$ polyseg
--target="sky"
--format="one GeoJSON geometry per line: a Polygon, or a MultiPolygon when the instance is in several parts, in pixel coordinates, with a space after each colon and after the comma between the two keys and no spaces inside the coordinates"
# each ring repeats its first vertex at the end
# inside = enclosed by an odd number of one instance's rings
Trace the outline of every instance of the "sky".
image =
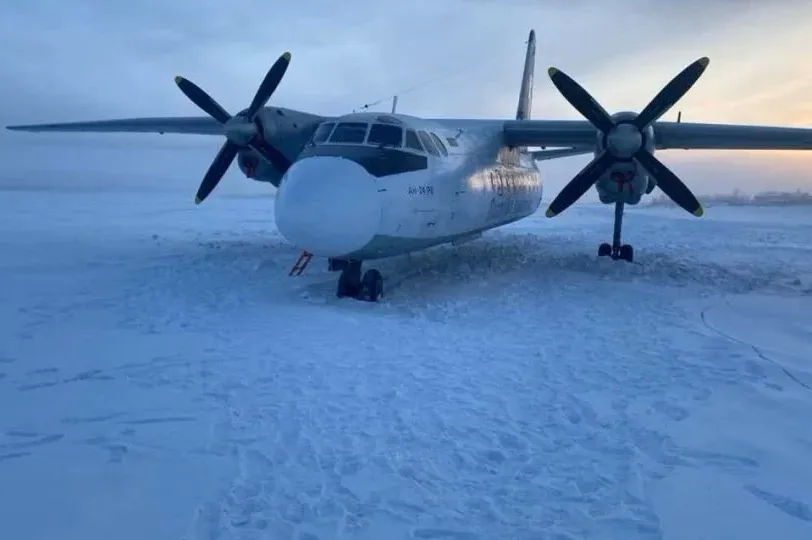
{"type": "MultiPolygon", "coordinates": [[[[341,114],[379,100],[378,110],[389,110],[391,95],[399,94],[399,112],[432,117],[511,118],[515,115],[527,33],[534,27],[538,43],[533,118],[581,119],[547,79],[546,68],[554,64],[583,84],[608,111],[639,110],[682,68],[703,55],[712,60],[704,76],[664,119],[675,119],[679,109],[686,121],[812,126],[812,2],[801,0],[413,0],[305,0],[269,2],[265,0],[137,0],[3,0],[0,9],[0,81],[0,125],[168,115],[203,115],[175,86],[173,76],[180,74],[199,84],[232,113],[248,105],[267,68],[286,50],[292,51],[292,64],[270,104],[328,115],[341,114]]],[[[32,134],[0,131],[0,184],[95,186],[177,190],[192,196],[223,140],[216,136],[32,134]]],[[[812,152],[672,151],[657,153],[696,193],[753,192],[769,189],[812,189],[812,152]]],[[[545,200],[549,199],[590,160],[580,156],[540,164],[545,178],[545,200]]],[[[274,188],[245,179],[234,165],[217,190],[223,193],[267,193],[274,188]]]]}

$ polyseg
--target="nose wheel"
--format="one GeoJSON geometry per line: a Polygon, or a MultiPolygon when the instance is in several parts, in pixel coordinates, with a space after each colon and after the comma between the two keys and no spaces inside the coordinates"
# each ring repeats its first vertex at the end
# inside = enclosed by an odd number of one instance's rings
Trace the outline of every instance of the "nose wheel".
{"type": "Polygon", "coordinates": [[[383,294],[383,279],[381,273],[376,269],[367,270],[363,275],[361,274],[362,266],[361,261],[350,260],[346,262],[339,277],[337,289],[337,298],[350,297],[371,302],[376,302],[383,294]]]}
{"type": "Polygon", "coordinates": [[[615,208],[613,239],[612,245],[607,243],[603,243],[599,246],[598,257],[609,256],[614,260],[624,260],[628,262],[633,262],[634,253],[632,245],[622,244],[621,240],[622,224],[624,212],[624,202],[615,202],[615,208]]]}

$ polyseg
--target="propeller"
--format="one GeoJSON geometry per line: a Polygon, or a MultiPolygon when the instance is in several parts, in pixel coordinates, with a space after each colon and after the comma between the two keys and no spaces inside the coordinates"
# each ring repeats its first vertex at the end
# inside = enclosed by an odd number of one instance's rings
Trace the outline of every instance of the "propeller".
{"type": "Polygon", "coordinates": [[[260,110],[269,100],[280,83],[288,67],[291,57],[290,52],[285,52],[272,66],[261,83],[248,109],[236,115],[232,116],[219,104],[204,91],[192,82],[180,76],[175,77],[175,82],[183,93],[197,106],[223,125],[226,140],[204,176],[195,197],[195,203],[199,204],[213,191],[233,161],[240,149],[247,147],[256,152],[283,173],[291,166],[290,160],[279,150],[265,141],[262,135],[262,127],[257,117],[260,110]]]}
{"type": "Polygon", "coordinates": [[[553,217],[562,212],[579,199],[615,162],[634,160],[653,177],[662,191],[684,210],[701,217],[703,210],[696,198],[680,179],[647,149],[645,130],[667,112],[697,81],[709,64],[709,58],[703,57],[690,64],[669,82],[633,120],[615,121],[587,91],[565,73],[553,67],[549,68],[548,73],[552,81],[567,101],[587,119],[602,135],[605,149],[573,178],[550,204],[546,213],[547,217],[553,217]]]}

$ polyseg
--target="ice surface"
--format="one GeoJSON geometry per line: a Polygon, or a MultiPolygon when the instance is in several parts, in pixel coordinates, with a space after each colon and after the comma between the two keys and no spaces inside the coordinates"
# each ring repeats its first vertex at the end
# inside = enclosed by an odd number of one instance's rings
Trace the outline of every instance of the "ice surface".
{"type": "Polygon", "coordinates": [[[317,258],[302,277],[286,276],[298,253],[275,232],[271,199],[213,197],[197,208],[182,194],[4,192],[0,202],[0,539],[64,539],[449,539],[812,538],[812,214],[808,208],[713,208],[700,220],[670,208],[630,208],[625,239],[637,247],[635,265],[596,258],[597,245],[611,236],[611,208],[579,205],[552,221],[537,216],[469,243],[380,262],[388,297],[376,305],[334,298],[335,278],[317,258]]]}

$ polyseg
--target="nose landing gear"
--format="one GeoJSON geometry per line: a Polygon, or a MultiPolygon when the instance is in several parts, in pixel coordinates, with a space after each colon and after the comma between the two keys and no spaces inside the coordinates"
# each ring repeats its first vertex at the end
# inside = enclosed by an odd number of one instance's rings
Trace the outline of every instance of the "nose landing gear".
{"type": "Polygon", "coordinates": [[[362,262],[355,260],[348,260],[341,270],[337,288],[337,295],[339,298],[346,297],[350,297],[371,302],[376,302],[383,294],[383,279],[381,273],[376,269],[367,270],[362,277],[361,272],[362,262]]]}

